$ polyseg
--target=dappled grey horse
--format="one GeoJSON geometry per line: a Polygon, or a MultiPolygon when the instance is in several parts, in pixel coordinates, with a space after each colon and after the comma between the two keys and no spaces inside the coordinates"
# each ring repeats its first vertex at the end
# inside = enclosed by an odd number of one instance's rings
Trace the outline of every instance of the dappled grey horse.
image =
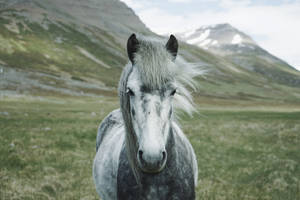
{"type": "Polygon", "coordinates": [[[172,34],[165,45],[160,39],[149,38],[132,34],[127,43],[127,51],[130,62],[125,67],[119,83],[120,109],[112,111],[102,122],[99,127],[96,144],[96,154],[93,167],[93,175],[96,189],[102,200],[113,200],[117,199],[126,200],[140,200],[175,199],[190,200],[195,199],[195,189],[198,173],[196,157],[191,145],[176,122],[176,112],[180,109],[189,113],[193,112],[193,105],[191,95],[187,87],[193,89],[195,84],[193,78],[201,73],[197,67],[186,62],[177,55],[178,47],[178,41],[172,34]]]}

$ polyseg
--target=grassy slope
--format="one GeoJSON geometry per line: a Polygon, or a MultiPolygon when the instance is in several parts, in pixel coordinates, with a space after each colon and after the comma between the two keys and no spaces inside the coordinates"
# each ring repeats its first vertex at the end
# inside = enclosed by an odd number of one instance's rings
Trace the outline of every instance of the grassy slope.
{"type": "Polygon", "coordinates": [[[108,86],[115,86],[116,81],[119,77],[120,73],[120,69],[126,61],[124,56],[120,52],[120,56],[116,55],[112,56],[112,48],[116,53],[124,50],[115,42],[113,38],[104,31],[96,28],[84,27],[85,31],[92,35],[95,41],[92,41],[91,37],[79,30],[75,25],[65,24],[61,22],[54,23],[50,21],[46,15],[44,15],[43,24],[49,28],[45,28],[39,23],[29,21],[14,10],[5,10],[0,12],[0,40],[1,46],[8,46],[5,48],[0,48],[0,59],[11,67],[31,71],[36,71],[43,72],[60,76],[63,74],[84,80],[100,80],[108,86]],[[88,58],[79,51],[77,47],[83,48],[97,58],[112,68],[110,70],[88,58]],[[6,25],[16,23],[17,29],[19,33],[13,32],[8,29],[6,25]],[[63,42],[57,42],[58,38],[63,42]]]}
{"type": "MultiPolygon", "coordinates": [[[[99,123],[110,111],[118,106],[118,100],[114,98],[61,98],[12,98],[6,97],[0,99],[0,199],[97,199],[92,178],[92,164],[95,153],[95,146],[96,130],[99,123]]],[[[191,119],[187,117],[182,123],[183,130],[189,138],[197,154],[199,170],[199,184],[197,188],[197,199],[300,199],[300,159],[299,155],[300,147],[300,108],[292,105],[285,107],[274,105],[261,109],[251,105],[238,107],[232,106],[224,106],[227,102],[219,102],[209,106],[201,104],[200,114],[191,119]]]]}

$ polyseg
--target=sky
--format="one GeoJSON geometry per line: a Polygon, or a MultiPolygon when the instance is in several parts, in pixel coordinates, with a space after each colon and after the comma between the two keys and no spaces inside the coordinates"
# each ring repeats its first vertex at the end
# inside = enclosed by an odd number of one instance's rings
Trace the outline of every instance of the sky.
{"type": "Polygon", "coordinates": [[[182,32],[195,29],[205,25],[210,25],[222,23],[228,23],[253,38],[260,46],[268,51],[272,54],[284,60],[294,67],[300,70],[300,0],[121,0],[131,7],[140,18],[153,32],[164,35],[167,34],[182,32]]]}

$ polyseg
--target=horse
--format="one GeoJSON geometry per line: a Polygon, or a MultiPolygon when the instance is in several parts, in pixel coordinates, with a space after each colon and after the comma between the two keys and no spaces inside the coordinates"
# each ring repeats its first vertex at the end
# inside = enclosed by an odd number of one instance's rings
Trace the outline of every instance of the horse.
{"type": "Polygon", "coordinates": [[[127,52],[129,60],[121,75],[118,91],[120,99],[120,108],[111,112],[101,123],[98,129],[96,141],[96,153],[93,165],[93,178],[97,192],[102,200],[164,200],[171,199],[190,200],[195,199],[195,188],[197,184],[198,172],[196,156],[191,144],[182,131],[178,123],[178,112],[184,111],[190,114],[195,110],[190,89],[195,89],[196,84],[195,77],[201,74],[201,70],[195,65],[187,62],[178,55],[178,42],[175,36],[171,35],[166,43],[161,39],[132,34],[127,41],[127,52]]]}

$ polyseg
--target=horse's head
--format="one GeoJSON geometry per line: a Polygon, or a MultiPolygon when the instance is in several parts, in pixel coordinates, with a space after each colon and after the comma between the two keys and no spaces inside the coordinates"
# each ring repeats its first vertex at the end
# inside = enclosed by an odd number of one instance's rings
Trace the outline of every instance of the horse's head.
{"type": "Polygon", "coordinates": [[[167,159],[166,145],[171,126],[173,107],[173,100],[177,87],[172,73],[168,68],[174,61],[177,55],[178,45],[176,38],[172,35],[165,45],[157,41],[139,41],[134,34],[128,40],[127,49],[129,58],[132,65],[132,70],[128,77],[125,92],[129,102],[128,103],[132,127],[136,145],[136,157],[139,168],[143,171],[149,173],[154,173],[159,172],[164,169],[167,159]]]}
{"type": "Polygon", "coordinates": [[[178,44],[176,39],[172,34],[167,42],[145,37],[136,37],[133,33],[128,40],[127,47],[128,55],[130,62],[124,69],[120,80],[119,87],[120,102],[122,114],[126,129],[126,149],[129,161],[136,178],[139,182],[139,171],[150,173],[157,173],[164,169],[167,163],[168,155],[170,160],[169,144],[172,141],[170,135],[172,128],[172,121],[175,107],[191,114],[194,109],[192,101],[192,96],[186,85],[195,89],[196,83],[193,78],[203,73],[197,65],[185,62],[183,59],[177,56],[178,44]]]}

